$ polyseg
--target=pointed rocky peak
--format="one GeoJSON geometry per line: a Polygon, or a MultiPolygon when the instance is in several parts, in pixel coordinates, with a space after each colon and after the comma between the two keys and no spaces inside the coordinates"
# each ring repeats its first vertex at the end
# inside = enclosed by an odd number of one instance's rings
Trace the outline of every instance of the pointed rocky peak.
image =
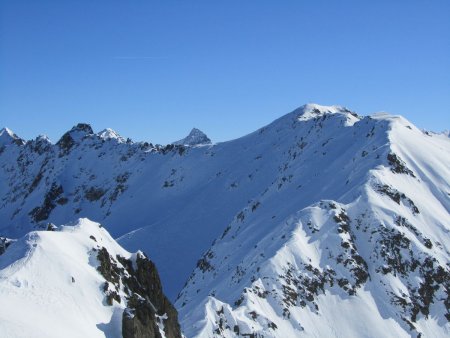
{"type": "Polygon", "coordinates": [[[211,140],[209,139],[207,135],[200,130],[196,128],[193,128],[187,137],[175,142],[173,142],[173,144],[178,145],[186,145],[191,146],[202,145],[211,144],[211,140]]]}
{"type": "Polygon", "coordinates": [[[42,134],[38,136],[37,136],[35,140],[35,142],[40,143],[50,143],[51,145],[51,142],[48,136],[46,135],[42,135],[42,134]]]}
{"type": "Polygon", "coordinates": [[[9,135],[7,136],[13,137],[14,133],[9,128],[5,127],[0,130],[0,136],[3,137],[5,135],[9,135]]]}
{"type": "Polygon", "coordinates": [[[5,127],[4,128],[0,130],[0,146],[15,144],[20,146],[25,144],[25,141],[18,136],[12,131],[9,128],[5,127]]]}
{"type": "Polygon", "coordinates": [[[56,144],[61,148],[61,156],[67,154],[73,146],[87,136],[93,135],[94,133],[92,128],[89,124],[83,123],[78,123],[76,126],[72,127],[72,129],[65,133],[61,138],[56,144]]]}
{"type": "Polygon", "coordinates": [[[75,141],[76,141],[85,137],[86,136],[94,134],[92,127],[88,124],[84,123],[78,123],[76,126],[72,127],[72,129],[68,132],[75,141]]]}
{"type": "Polygon", "coordinates": [[[97,135],[98,137],[104,140],[116,140],[121,143],[126,141],[122,136],[112,129],[111,128],[107,128],[97,133],[97,135]]]}
{"type": "Polygon", "coordinates": [[[93,130],[91,126],[89,124],[83,123],[79,123],[71,129],[71,131],[84,132],[87,134],[93,134],[93,130]]]}
{"type": "Polygon", "coordinates": [[[39,136],[34,139],[35,140],[29,141],[27,142],[27,146],[30,146],[33,151],[36,152],[41,155],[42,154],[47,151],[51,148],[52,144],[49,138],[45,135],[39,135],[39,136]]]}

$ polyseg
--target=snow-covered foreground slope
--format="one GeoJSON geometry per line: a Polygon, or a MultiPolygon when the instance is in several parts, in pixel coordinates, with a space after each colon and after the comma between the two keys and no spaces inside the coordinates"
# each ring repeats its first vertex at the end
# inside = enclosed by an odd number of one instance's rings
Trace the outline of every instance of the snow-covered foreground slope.
{"type": "Polygon", "coordinates": [[[8,184],[0,187],[0,235],[15,238],[30,229],[29,224],[39,227],[49,222],[62,223],[80,216],[100,220],[128,251],[145,250],[156,263],[170,298],[175,299],[184,331],[188,337],[228,336],[261,334],[267,337],[306,336],[337,337],[360,336],[446,336],[449,332],[449,309],[450,151],[450,139],[445,135],[422,132],[402,117],[386,115],[361,117],[344,108],[306,105],[249,135],[233,141],[211,145],[186,142],[165,147],[127,141],[110,130],[95,134],[88,125],[80,124],[67,133],[54,146],[44,136],[24,144],[17,138],[0,143],[0,179],[8,184]]]}
{"type": "Polygon", "coordinates": [[[142,253],[131,254],[118,245],[101,226],[86,219],[81,219],[71,225],[63,226],[57,231],[34,231],[10,245],[4,254],[0,256],[0,336],[6,337],[143,337],[133,333],[134,329],[139,327],[139,317],[146,317],[149,333],[156,330],[164,337],[180,337],[175,310],[168,304],[160,305],[161,291],[156,271],[142,253]],[[156,310],[144,310],[147,303],[156,306],[156,310]],[[132,303],[141,296],[140,304],[132,303]],[[140,274],[151,278],[142,279],[140,274]],[[147,287],[152,286],[151,293],[147,287]],[[122,327],[128,331],[123,333],[122,327]]]}

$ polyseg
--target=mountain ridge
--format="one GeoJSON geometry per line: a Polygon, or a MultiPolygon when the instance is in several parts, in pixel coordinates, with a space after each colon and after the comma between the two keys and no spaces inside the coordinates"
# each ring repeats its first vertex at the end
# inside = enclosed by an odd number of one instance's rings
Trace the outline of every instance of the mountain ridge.
{"type": "Polygon", "coordinates": [[[127,250],[144,249],[156,263],[170,298],[175,299],[183,329],[188,337],[212,335],[230,337],[240,334],[263,334],[268,337],[363,334],[364,326],[391,327],[392,335],[412,336],[421,334],[443,336],[449,331],[448,319],[438,313],[449,312],[448,285],[440,283],[448,277],[449,245],[450,144],[447,136],[423,132],[402,117],[384,114],[362,117],[344,107],[307,104],[250,134],[234,140],[200,147],[175,144],[164,146],[105,138],[92,133],[66,146],[29,141],[23,146],[9,145],[0,156],[0,178],[9,183],[9,188],[0,189],[0,218],[4,221],[0,234],[12,238],[29,230],[28,224],[40,225],[49,221],[60,224],[79,215],[101,221],[127,250]],[[337,313],[339,306],[357,309],[366,306],[377,318],[369,321],[369,312],[363,312],[356,323],[352,317],[337,313]],[[266,288],[265,279],[273,283],[273,288],[266,288]],[[374,288],[375,281],[384,286],[374,288]]]}

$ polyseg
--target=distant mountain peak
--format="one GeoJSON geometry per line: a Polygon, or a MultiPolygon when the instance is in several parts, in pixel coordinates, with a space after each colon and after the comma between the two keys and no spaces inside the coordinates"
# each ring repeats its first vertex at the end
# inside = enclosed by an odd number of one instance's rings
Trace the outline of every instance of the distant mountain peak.
{"type": "Polygon", "coordinates": [[[5,127],[0,130],[0,146],[14,144],[18,145],[22,145],[25,144],[25,141],[15,134],[13,131],[6,127],[5,127]]]}
{"type": "Polygon", "coordinates": [[[7,134],[11,136],[15,135],[14,134],[9,128],[5,127],[1,129],[0,132],[0,136],[1,136],[6,133],[7,134]]]}
{"type": "Polygon", "coordinates": [[[92,128],[90,124],[84,123],[78,123],[76,126],[72,127],[72,129],[68,132],[83,132],[87,134],[92,134],[94,133],[92,128]]]}
{"type": "Polygon", "coordinates": [[[209,139],[207,135],[200,130],[196,128],[193,128],[187,137],[175,142],[173,142],[173,144],[178,145],[186,145],[193,146],[198,145],[211,144],[211,140],[209,139]]]}
{"type": "Polygon", "coordinates": [[[94,134],[93,130],[90,124],[84,123],[78,123],[78,124],[74,126],[62,136],[61,140],[65,137],[70,136],[75,142],[79,141],[86,136],[94,134]]]}
{"type": "Polygon", "coordinates": [[[51,143],[51,141],[47,135],[41,134],[37,136],[35,140],[37,142],[51,143]]]}
{"type": "Polygon", "coordinates": [[[120,142],[125,142],[125,140],[122,136],[112,129],[111,128],[107,128],[96,134],[102,139],[107,140],[115,139],[119,141],[120,142]]]}
{"type": "Polygon", "coordinates": [[[76,126],[72,127],[72,129],[65,133],[56,144],[61,148],[61,155],[67,154],[74,145],[78,143],[87,136],[93,135],[94,133],[92,128],[89,124],[83,123],[78,123],[76,126]]]}

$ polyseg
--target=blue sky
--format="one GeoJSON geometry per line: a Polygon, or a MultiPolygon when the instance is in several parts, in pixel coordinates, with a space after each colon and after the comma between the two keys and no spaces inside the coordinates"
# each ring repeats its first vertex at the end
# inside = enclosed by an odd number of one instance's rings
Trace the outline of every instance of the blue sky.
{"type": "Polygon", "coordinates": [[[55,141],[76,122],[88,122],[98,131],[109,126],[124,136],[163,144],[184,137],[194,125],[203,130],[215,141],[229,140],[246,134],[308,102],[343,105],[364,115],[383,110],[403,115],[419,127],[439,131],[450,127],[450,1],[391,1],[262,1],[44,1],[16,1],[0,1],[0,125],[7,126],[23,137],[29,139],[43,133],[55,141]]]}

